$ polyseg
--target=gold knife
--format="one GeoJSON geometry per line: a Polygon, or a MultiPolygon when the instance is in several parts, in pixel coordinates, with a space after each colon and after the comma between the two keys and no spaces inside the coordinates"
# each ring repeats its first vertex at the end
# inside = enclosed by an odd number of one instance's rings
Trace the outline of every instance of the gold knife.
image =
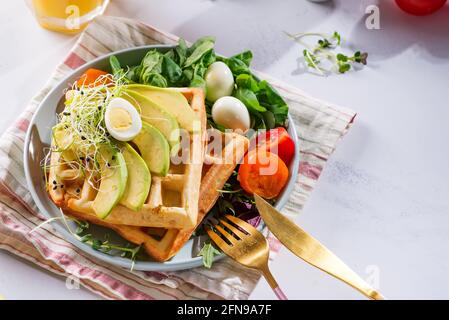
{"type": "Polygon", "coordinates": [[[277,238],[282,243],[292,252],[306,262],[331,275],[351,286],[369,298],[376,300],[383,300],[384,298],[380,293],[375,290],[352,270],[342,261],[317,240],[295,224],[255,193],[255,199],[256,205],[261,216],[268,228],[277,238]]]}

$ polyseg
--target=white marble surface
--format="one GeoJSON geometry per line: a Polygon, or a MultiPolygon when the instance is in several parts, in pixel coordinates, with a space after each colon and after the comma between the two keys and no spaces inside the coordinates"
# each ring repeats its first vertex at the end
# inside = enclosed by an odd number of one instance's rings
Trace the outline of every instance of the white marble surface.
{"type": "MultiPolygon", "coordinates": [[[[295,85],[315,96],[354,109],[359,113],[356,123],[332,157],[303,213],[297,221],[342,258],[360,274],[366,277],[378,272],[380,289],[388,298],[449,298],[449,249],[448,151],[449,124],[448,92],[449,86],[449,6],[432,16],[417,18],[402,13],[389,1],[381,1],[381,30],[367,30],[364,26],[364,12],[367,5],[378,1],[339,0],[322,5],[299,0],[270,1],[266,0],[189,0],[163,1],[113,0],[106,14],[134,17],[191,40],[206,34],[216,35],[219,52],[230,55],[248,47],[255,52],[254,67],[295,85]],[[304,73],[298,65],[300,49],[282,35],[282,31],[339,31],[359,48],[369,52],[369,66],[362,71],[323,78],[304,73]]],[[[2,96],[0,127],[1,132],[15,119],[32,95],[41,88],[56,64],[63,58],[76,39],[42,30],[38,27],[22,1],[5,1],[0,9],[0,85],[2,96]]],[[[8,299],[29,298],[92,299],[97,297],[85,290],[67,290],[65,281],[0,251],[0,294],[8,299]]],[[[289,298],[360,299],[360,295],[337,281],[305,264],[284,249],[270,267],[289,298]]],[[[262,280],[251,297],[272,299],[274,295],[262,280]]]]}

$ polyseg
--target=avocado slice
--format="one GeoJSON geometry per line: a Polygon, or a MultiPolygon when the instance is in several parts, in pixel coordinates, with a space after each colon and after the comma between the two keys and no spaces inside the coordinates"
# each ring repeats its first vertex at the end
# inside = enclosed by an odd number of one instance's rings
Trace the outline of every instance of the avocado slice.
{"type": "Polygon", "coordinates": [[[146,163],[151,173],[161,176],[165,176],[167,174],[170,164],[170,148],[168,142],[160,131],[153,126],[145,122],[142,122],[142,128],[139,133],[132,141],[138,148],[143,159],[146,163]]]}
{"type": "Polygon", "coordinates": [[[122,152],[128,172],[128,177],[125,191],[120,201],[121,204],[132,210],[137,211],[141,209],[149,193],[151,182],[151,174],[145,162],[142,158],[129,144],[125,143],[122,152]]]}
{"type": "Polygon", "coordinates": [[[127,181],[128,175],[127,169],[124,157],[121,152],[110,147],[104,147],[100,149],[98,160],[101,170],[101,180],[97,195],[94,200],[92,208],[98,217],[102,219],[106,218],[114,207],[118,204],[124,193],[127,181]]]}
{"type": "Polygon", "coordinates": [[[180,127],[190,132],[194,132],[196,120],[198,122],[198,117],[190,106],[186,98],[179,92],[166,88],[161,88],[152,86],[136,84],[127,85],[127,88],[141,94],[149,99],[174,116],[179,124],[180,127]]]}
{"type": "Polygon", "coordinates": [[[126,90],[126,94],[122,97],[134,105],[137,103],[139,105],[141,114],[142,121],[144,121],[158,129],[162,133],[169,143],[171,150],[171,154],[176,154],[180,147],[180,133],[178,123],[173,116],[151,100],[136,91],[130,90],[126,90]]]}

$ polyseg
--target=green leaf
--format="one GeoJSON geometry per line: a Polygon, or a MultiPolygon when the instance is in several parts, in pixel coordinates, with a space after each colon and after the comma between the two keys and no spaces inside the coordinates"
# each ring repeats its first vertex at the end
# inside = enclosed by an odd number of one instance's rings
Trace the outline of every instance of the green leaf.
{"type": "Polygon", "coordinates": [[[159,70],[160,72],[160,68],[162,63],[162,54],[159,52],[155,50],[150,50],[145,56],[142,61],[141,64],[143,69],[145,69],[149,71],[154,71],[159,70]]]}
{"type": "Polygon", "coordinates": [[[341,44],[341,35],[336,31],[334,32],[332,37],[336,40],[336,44],[339,45],[341,44]]]}
{"type": "Polygon", "coordinates": [[[115,75],[120,72],[123,72],[123,70],[120,65],[120,63],[117,58],[117,57],[113,55],[114,56],[110,56],[109,60],[111,67],[112,74],[115,75]]]}
{"type": "Polygon", "coordinates": [[[342,73],[344,73],[350,70],[351,66],[351,65],[347,63],[342,63],[344,64],[340,64],[339,68],[339,72],[342,73]]]}
{"type": "Polygon", "coordinates": [[[195,74],[194,74],[193,78],[190,83],[190,87],[198,87],[203,89],[204,90],[206,89],[206,85],[205,80],[201,77],[195,74]]]}
{"type": "Polygon", "coordinates": [[[164,87],[167,86],[167,82],[165,79],[162,81],[161,76],[163,56],[161,53],[155,50],[150,50],[145,56],[142,61],[140,67],[138,68],[139,72],[139,80],[138,82],[146,84],[156,85],[165,83],[164,87]]]}
{"type": "Polygon", "coordinates": [[[231,59],[234,58],[238,59],[244,63],[249,67],[253,57],[252,51],[248,50],[246,51],[245,51],[236,55],[232,56],[231,59]]]}
{"type": "Polygon", "coordinates": [[[348,61],[348,57],[346,55],[339,53],[336,57],[338,61],[346,62],[348,61]]]}
{"type": "Polygon", "coordinates": [[[145,85],[146,84],[148,84],[153,86],[162,87],[167,87],[168,85],[167,81],[161,74],[157,73],[150,73],[146,79],[145,85]]]}
{"type": "Polygon", "coordinates": [[[258,99],[261,104],[272,113],[275,119],[275,125],[281,126],[285,125],[286,120],[288,116],[288,106],[284,100],[274,88],[267,82],[267,81],[263,80],[259,82],[259,86],[260,90],[258,94],[258,99]]]}
{"type": "Polygon", "coordinates": [[[214,46],[214,39],[209,37],[205,37],[207,38],[202,38],[195,43],[189,50],[191,53],[187,58],[182,68],[186,68],[197,62],[205,55],[209,52],[213,50],[214,46]]]}
{"type": "Polygon", "coordinates": [[[254,79],[252,75],[246,74],[241,74],[237,76],[236,81],[237,87],[241,88],[245,88],[249,89],[255,93],[257,93],[259,90],[258,82],[254,79]]]}
{"type": "Polygon", "coordinates": [[[91,247],[95,250],[99,250],[101,248],[102,242],[103,241],[96,239],[94,239],[93,238],[91,247]]]}
{"type": "Polygon", "coordinates": [[[167,80],[169,84],[175,86],[181,79],[183,74],[182,70],[179,65],[174,62],[171,58],[166,55],[165,54],[163,58],[162,69],[162,74],[167,80]]]}
{"type": "Polygon", "coordinates": [[[233,74],[235,77],[241,74],[249,74],[251,73],[248,66],[245,62],[236,57],[232,57],[228,59],[227,59],[224,61],[228,66],[231,70],[233,74]]]}
{"type": "Polygon", "coordinates": [[[135,82],[139,82],[140,66],[139,64],[138,66],[134,66],[130,67],[126,74],[127,78],[132,81],[135,82]]]}
{"type": "Polygon", "coordinates": [[[178,44],[174,50],[175,54],[175,58],[174,59],[176,63],[180,66],[182,66],[184,63],[187,57],[187,53],[188,49],[187,45],[184,39],[180,38],[182,39],[179,39],[178,44]]]}
{"type": "Polygon", "coordinates": [[[243,102],[250,112],[253,113],[263,112],[267,111],[266,108],[260,105],[256,95],[254,92],[249,89],[245,88],[239,88],[235,91],[234,95],[236,98],[243,102]]]}
{"type": "Polygon", "coordinates": [[[215,43],[215,38],[211,36],[205,36],[198,39],[186,50],[187,54],[187,55],[191,55],[199,46],[203,45],[203,43],[212,42],[210,43],[215,43]]]}
{"type": "Polygon", "coordinates": [[[276,120],[273,113],[271,111],[267,111],[262,114],[265,125],[267,130],[275,128],[276,124],[276,120]]]}
{"type": "Polygon", "coordinates": [[[203,258],[203,263],[204,267],[211,269],[213,263],[214,257],[220,254],[221,252],[216,249],[211,243],[208,242],[203,245],[203,247],[199,253],[198,256],[202,256],[203,258]]]}

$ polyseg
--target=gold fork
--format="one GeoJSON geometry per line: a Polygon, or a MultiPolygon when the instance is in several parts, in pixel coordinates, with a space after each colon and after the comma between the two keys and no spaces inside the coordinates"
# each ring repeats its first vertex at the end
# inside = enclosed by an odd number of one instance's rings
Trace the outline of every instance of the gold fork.
{"type": "Polygon", "coordinates": [[[225,219],[219,219],[218,224],[211,226],[209,225],[205,226],[207,233],[215,244],[226,254],[239,263],[247,267],[258,270],[261,272],[276,295],[281,300],[287,300],[287,298],[278,285],[268,267],[269,248],[267,238],[254,227],[248,223],[240,219],[230,215],[225,215],[225,219]]]}

